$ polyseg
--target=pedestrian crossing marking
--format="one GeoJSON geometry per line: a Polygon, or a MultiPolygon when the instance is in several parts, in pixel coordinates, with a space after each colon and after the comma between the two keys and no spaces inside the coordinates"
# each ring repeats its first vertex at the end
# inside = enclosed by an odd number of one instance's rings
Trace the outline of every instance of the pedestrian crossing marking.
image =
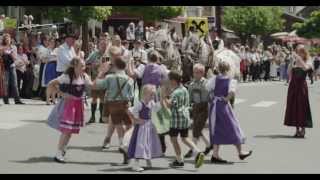
{"type": "Polygon", "coordinates": [[[259,102],[250,106],[254,107],[269,107],[278,103],[274,101],[262,101],[260,102],[259,102]]]}
{"type": "Polygon", "coordinates": [[[246,99],[242,99],[236,98],[235,100],[235,104],[238,104],[243,103],[247,101],[246,99]]]}

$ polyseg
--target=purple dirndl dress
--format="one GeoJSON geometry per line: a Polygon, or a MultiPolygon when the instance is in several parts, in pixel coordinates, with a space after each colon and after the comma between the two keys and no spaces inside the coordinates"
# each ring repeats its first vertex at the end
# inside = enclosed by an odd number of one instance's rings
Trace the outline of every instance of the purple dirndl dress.
{"type": "Polygon", "coordinates": [[[236,118],[233,112],[232,108],[230,104],[225,102],[222,98],[227,96],[229,92],[229,88],[231,79],[220,76],[217,76],[216,78],[214,91],[213,92],[214,96],[210,103],[209,116],[209,120],[210,144],[219,144],[217,145],[224,144],[224,145],[231,144],[244,144],[245,138],[241,129],[239,122],[236,118]]]}
{"type": "Polygon", "coordinates": [[[158,138],[157,132],[151,120],[151,109],[147,107],[144,103],[141,102],[142,106],[142,108],[139,113],[140,118],[145,120],[144,124],[139,124],[135,125],[130,142],[128,150],[128,158],[131,159],[133,158],[138,159],[151,159],[160,157],[163,155],[159,137],[158,138]]]}

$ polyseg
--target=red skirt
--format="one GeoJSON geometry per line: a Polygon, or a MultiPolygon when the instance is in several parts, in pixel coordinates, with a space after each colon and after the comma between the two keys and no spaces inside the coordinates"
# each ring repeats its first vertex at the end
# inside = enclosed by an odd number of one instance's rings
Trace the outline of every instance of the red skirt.
{"type": "Polygon", "coordinates": [[[301,75],[301,69],[294,69],[293,72],[291,81],[288,89],[287,104],[286,112],[284,125],[297,127],[301,127],[312,128],[313,125],[310,107],[308,90],[307,83],[305,79],[305,75],[301,75]]]}

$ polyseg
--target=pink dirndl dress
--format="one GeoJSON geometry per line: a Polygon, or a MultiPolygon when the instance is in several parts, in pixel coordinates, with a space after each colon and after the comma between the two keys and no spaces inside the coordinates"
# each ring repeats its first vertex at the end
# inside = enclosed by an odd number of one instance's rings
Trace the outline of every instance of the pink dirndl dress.
{"type": "MultiPolygon", "coordinates": [[[[60,89],[61,91],[70,95],[69,97],[60,100],[60,101],[55,107],[50,114],[48,120],[48,124],[49,126],[62,132],[63,133],[77,134],[80,132],[80,128],[83,127],[84,123],[84,104],[82,96],[84,92],[85,88],[85,84],[84,81],[76,81],[79,83],[75,84],[71,84],[65,83],[60,84],[60,89]]],[[[63,77],[60,78],[62,82],[64,82],[64,81],[63,77]]]]}

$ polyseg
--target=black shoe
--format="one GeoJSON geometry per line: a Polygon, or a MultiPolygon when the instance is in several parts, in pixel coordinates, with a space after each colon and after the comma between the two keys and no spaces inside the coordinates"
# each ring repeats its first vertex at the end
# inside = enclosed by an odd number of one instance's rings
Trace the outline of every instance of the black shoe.
{"type": "Polygon", "coordinates": [[[4,101],[4,104],[8,104],[6,105],[10,104],[9,101],[4,101]]]}
{"type": "Polygon", "coordinates": [[[95,123],[95,118],[91,117],[89,121],[86,123],[87,125],[93,123],[95,123]]]}
{"type": "Polygon", "coordinates": [[[23,105],[26,104],[20,101],[16,101],[15,104],[18,105],[23,105]]]}
{"type": "Polygon", "coordinates": [[[240,155],[239,156],[240,159],[243,160],[248,157],[252,154],[252,150],[251,152],[250,150],[248,154],[240,155]]]}
{"type": "Polygon", "coordinates": [[[207,147],[203,153],[206,155],[208,155],[212,149],[211,145],[210,147],[207,147]]]}
{"type": "Polygon", "coordinates": [[[230,164],[233,162],[229,162],[225,160],[218,158],[216,158],[212,156],[211,161],[211,163],[218,164],[230,164]]]}
{"type": "Polygon", "coordinates": [[[128,159],[128,155],[126,151],[124,149],[120,148],[119,149],[120,153],[124,154],[123,155],[123,164],[127,165],[128,163],[129,165],[128,159]]]}
{"type": "Polygon", "coordinates": [[[193,152],[194,151],[190,150],[187,152],[188,153],[184,155],[184,158],[191,158],[193,154],[193,152]]]}
{"type": "Polygon", "coordinates": [[[177,167],[175,168],[184,167],[184,162],[179,162],[176,160],[168,165],[172,166],[170,167],[177,167]]]}
{"type": "Polygon", "coordinates": [[[103,123],[101,124],[105,123],[102,119],[101,117],[99,120],[99,123],[103,123]]]}

